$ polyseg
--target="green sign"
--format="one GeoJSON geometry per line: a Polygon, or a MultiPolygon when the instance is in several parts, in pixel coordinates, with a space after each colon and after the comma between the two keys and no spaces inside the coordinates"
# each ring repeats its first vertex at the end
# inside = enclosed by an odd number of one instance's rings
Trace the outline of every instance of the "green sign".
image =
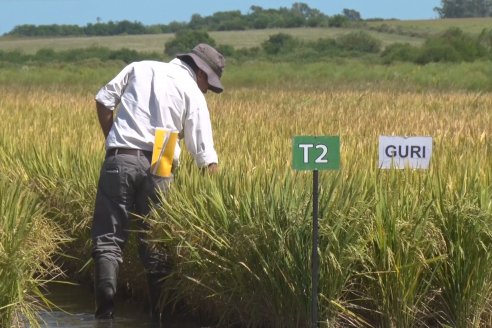
{"type": "Polygon", "coordinates": [[[293,139],[293,156],[292,165],[295,170],[336,170],[340,168],[340,140],[339,136],[295,136],[293,139]]]}

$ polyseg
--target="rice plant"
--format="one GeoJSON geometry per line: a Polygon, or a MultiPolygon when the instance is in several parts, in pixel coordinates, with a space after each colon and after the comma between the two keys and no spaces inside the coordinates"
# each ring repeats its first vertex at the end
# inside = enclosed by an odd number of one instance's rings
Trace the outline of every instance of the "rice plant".
{"type": "Polygon", "coordinates": [[[61,272],[54,263],[52,257],[57,250],[57,246],[61,239],[60,231],[57,226],[46,219],[44,211],[40,205],[39,200],[30,193],[4,179],[0,179],[0,315],[0,327],[12,327],[23,326],[27,323],[33,327],[39,327],[38,309],[49,306],[49,302],[43,296],[42,289],[46,282],[57,277],[61,272]]]}

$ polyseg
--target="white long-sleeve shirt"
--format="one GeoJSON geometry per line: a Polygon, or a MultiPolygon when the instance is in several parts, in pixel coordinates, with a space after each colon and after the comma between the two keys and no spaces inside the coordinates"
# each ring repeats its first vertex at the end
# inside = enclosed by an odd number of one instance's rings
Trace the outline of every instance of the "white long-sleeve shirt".
{"type": "MultiPolygon", "coordinates": [[[[205,97],[197,85],[195,73],[189,66],[179,59],[175,59],[168,63],[153,61],[144,61],[132,63],[127,66],[112,80],[98,91],[95,100],[112,110],[118,107],[113,125],[106,140],[106,149],[115,148],[126,148],[152,151],[154,142],[155,128],[159,127],[177,131],[184,140],[187,149],[192,155],[199,167],[204,167],[211,163],[218,163],[218,157],[214,147],[210,117],[205,97]]],[[[178,162],[181,150],[177,143],[174,158],[178,162]]]]}

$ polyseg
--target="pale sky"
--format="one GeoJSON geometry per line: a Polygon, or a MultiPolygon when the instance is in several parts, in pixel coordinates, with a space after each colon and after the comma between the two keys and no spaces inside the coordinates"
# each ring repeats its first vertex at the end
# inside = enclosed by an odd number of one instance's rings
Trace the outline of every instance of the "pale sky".
{"type": "Polygon", "coordinates": [[[363,19],[372,18],[394,18],[403,20],[422,19],[434,19],[439,17],[433,9],[441,6],[441,1],[437,0],[318,0],[293,1],[273,0],[207,0],[181,0],[177,1],[161,0],[140,0],[136,1],[126,0],[0,0],[0,35],[10,31],[17,25],[28,24],[38,25],[61,24],[72,24],[84,26],[90,23],[96,23],[99,17],[102,22],[127,20],[140,22],[145,25],[160,24],[167,24],[172,21],[189,22],[192,15],[196,13],[206,17],[220,11],[240,10],[243,14],[247,14],[250,7],[254,5],[269,9],[277,9],[281,7],[291,8],[292,4],[298,2],[306,3],[310,7],[319,10],[329,16],[342,13],[343,9],[352,9],[358,11],[363,19]]]}

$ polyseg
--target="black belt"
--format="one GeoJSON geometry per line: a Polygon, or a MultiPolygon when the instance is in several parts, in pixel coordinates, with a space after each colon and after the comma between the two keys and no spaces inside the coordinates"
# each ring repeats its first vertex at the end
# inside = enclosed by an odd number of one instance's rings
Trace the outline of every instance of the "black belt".
{"type": "Polygon", "coordinates": [[[106,157],[113,156],[119,154],[124,154],[138,156],[140,155],[149,158],[153,155],[151,151],[146,151],[138,149],[118,148],[112,148],[106,151],[106,157]]]}

